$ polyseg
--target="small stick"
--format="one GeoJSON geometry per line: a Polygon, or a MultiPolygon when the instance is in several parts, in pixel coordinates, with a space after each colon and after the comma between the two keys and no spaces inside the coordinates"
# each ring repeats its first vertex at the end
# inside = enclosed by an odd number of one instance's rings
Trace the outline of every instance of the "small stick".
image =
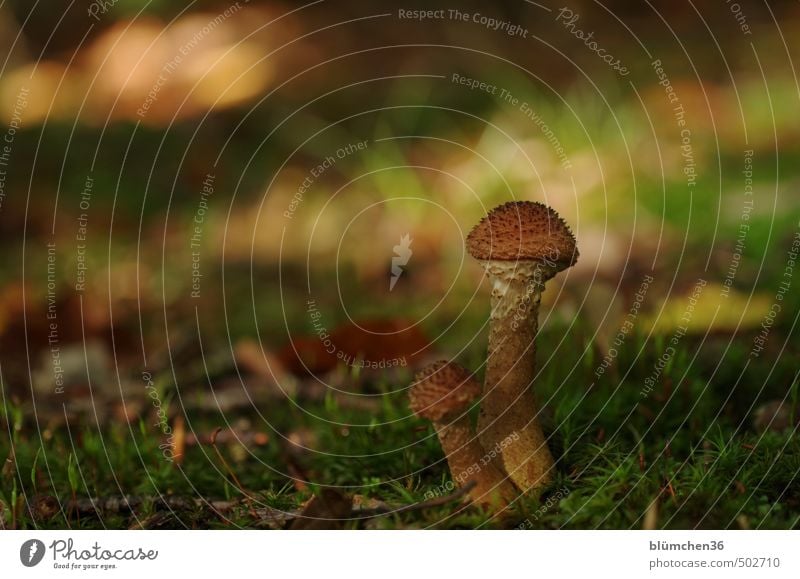
{"type": "MultiPolygon", "coordinates": [[[[209,508],[219,515],[229,512],[249,501],[246,499],[230,501],[226,500],[208,500],[175,496],[125,496],[82,498],[69,501],[67,507],[68,511],[85,515],[99,516],[103,513],[119,514],[132,512],[150,501],[156,510],[182,511],[209,508]]],[[[382,516],[417,511],[444,505],[463,497],[475,486],[475,481],[470,481],[450,494],[419,502],[395,507],[388,506],[358,511],[354,519],[366,519],[382,516]]],[[[264,520],[269,514],[288,521],[297,517],[297,513],[285,512],[269,507],[257,509],[265,515],[250,510],[255,519],[264,520]]]]}
{"type": "Polygon", "coordinates": [[[233,470],[225,459],[216,445],[216,440],[219,433],[222,429],[221,427],[217,427],[211,434],[210,443],[214,449],[215,452],[236,485],[238,489],[242,494],[247,502],[252,517],[257,518],[257,515],[254,509],[253,502],[253,498],[250,492],[246,490],[236,476],[233,470]]]}
{"type": "Polygon", "coordinates": [[[210,444],[213,448],[216,454],[240,491],[246,497],[250,498],[250,494],[246,491],[241,483],[238,479],[230,466],[216,445],[216,441],[218,434],[222,431],[222,427],[217,427],[212,433],[210,437],[210,444]]]}
{"type": "Polygon", "coordinates": [[[468,494],[477,484],[476,480],[471,480],[450,494],[419,502],[395,507],[388,506],[362,510],[358,512],[359,516],[354,518],[370,518],[392,514],[397,514],[427,509],[447,504],[468,494]]]}

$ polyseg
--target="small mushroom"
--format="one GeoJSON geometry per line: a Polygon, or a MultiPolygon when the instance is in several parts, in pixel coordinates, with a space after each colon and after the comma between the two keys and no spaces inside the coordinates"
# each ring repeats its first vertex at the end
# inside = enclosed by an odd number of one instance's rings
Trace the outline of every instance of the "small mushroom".
{"type": "Polygon", "coordinates": [[[499,511],[516,498],[517,493],[512,483],[492,463],[478,441],[467,414],[471,402],[480,395],[481,387],[463,367],[447,361],[437,361],[424,368],[416,376],[409,393],[410,407],[416,415],[432,421],[450,468],[452,479],[457,486],[463,486],[473,480],[475,484],[468,494],[473,502],[499,511]]]}
{"type": "Polygon", "coordinates": [[[490,330],[483,399],[478,422],[478,431],[482,446],[494,456],[499,469],[507,473],[521,492],[530,492],[552,480],[554,462],[540,425],[532,386],[535,370],[535,339],[538,329],[538,310],[545,283],[559,272],[575,264],[578,254],[575,239],[569,228],[553,209],[536,202],[510,202],[495,208],[473,228],[466,240],[467,251],[483,265],[492,283],[490,330]]]}

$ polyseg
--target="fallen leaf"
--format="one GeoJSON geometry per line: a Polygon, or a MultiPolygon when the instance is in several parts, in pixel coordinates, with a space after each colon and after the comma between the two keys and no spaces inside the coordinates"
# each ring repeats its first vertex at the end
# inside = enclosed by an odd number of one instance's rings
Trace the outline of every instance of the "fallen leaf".
{"type": "Polygon", "coordinates": [[[279,352],[279,359],[288,371],[296,375],[319,374],[328,373],[340,365],[370,370],[385,370],[391,368],[413,366],[431,343],[420,329],[407,321],[398,319],[373,319],[344,324],[333,329],[328,340],[323,341],[317,336],[293,336],[290,342],[279,352]]]}
{"type": "Polygon", "coordinates": [[[352,499],[334,489],[326,488],[308,502],[298,517],[289,528],[296,530],[330,530],[343,528],[345,522],[351,517],[353,504],[352,499]]]}

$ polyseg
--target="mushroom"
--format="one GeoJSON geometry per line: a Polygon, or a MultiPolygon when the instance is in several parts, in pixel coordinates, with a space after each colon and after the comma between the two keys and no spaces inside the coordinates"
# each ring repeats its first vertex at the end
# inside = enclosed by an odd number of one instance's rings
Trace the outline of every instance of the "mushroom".
{"type": "Polygon", "coordinates": [[[538,329],[538,310],[545,283],[559,272],[575,264],[578,254],[575,238],[566,224],[554,210],[540,203],[519,201],[506,203],[495,208],[472,229],[466,240],[467,251],[481,262],[492,283],[489,343],[483,398],[478,423],[479,437],[483,447],[494,456],[498,468],[507,473],[522,493],[536,490],[551,481],[554,462],[540,425],[532,385],[535,372],[535,339],[538,329]]]}
{"type": "Polygon", "coordinates": [[[464,486],[472,480],[474,485],[469,492],[470,499],[475,503],[500,511],[517,497],[516,489],[503,473],[494,466],[478,441],[467,414],[471,402],[480,395],[481,387],[463,367],[451,362],[437,361],[427,366],[417,374],[409,392],[410,408],[418,416],[432,421],[448,463],[453,481],[458,486],[464,486]]]}

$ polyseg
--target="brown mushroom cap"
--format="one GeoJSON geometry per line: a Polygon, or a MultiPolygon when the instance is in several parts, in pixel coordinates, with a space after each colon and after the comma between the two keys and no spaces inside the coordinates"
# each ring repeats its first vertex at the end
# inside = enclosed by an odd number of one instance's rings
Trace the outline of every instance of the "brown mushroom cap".
{"type": "Polygon", "coordinates": [[[540,260],[551,261],[559,271],[575,264],[579,256],[575,238],[568,226],[555,210],[539,202],[518,201],[506,203],[495,208],[474,227],[467,237],[466,246],[469,253],[475,258],[481,260],[513,261],[520,260],[540,260]]]}
{"type": "Polygon", "coordinates": [[[446,416],[464,412],[468,407],[471,401],[480,395],[481,386],[466,369],[455,363],[442,360],[430,364],[417,374],[409,393],[410,406],[415,415],[434,421],[440,421],[446,416]]]}

